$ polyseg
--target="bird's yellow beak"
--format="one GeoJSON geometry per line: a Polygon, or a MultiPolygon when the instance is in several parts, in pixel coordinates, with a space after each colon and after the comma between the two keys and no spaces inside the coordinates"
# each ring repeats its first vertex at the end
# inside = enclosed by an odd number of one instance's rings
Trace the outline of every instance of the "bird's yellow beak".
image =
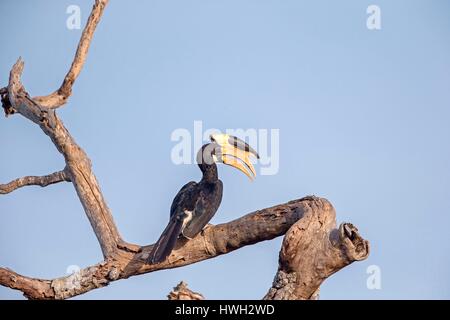
{"type": "Polygon", "coordinates": [[[220,148],[220,154],[216,154],[216,157],[225,164],[232,166],[244,173],[249,179],[253,180],[256,176],[256,172],[254,167],[250,160],[250,156],[252,155],[259,159],[258,153],[245,142],[238,138],[227,134],[214,134],[210,136],[212,142],[217,144],[220,148]]]}

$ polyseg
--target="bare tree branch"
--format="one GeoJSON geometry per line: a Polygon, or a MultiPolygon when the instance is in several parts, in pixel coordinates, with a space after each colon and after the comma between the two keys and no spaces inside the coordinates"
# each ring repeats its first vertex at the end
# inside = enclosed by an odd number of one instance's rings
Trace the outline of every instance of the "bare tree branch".
{"type": "Polygon", "coordinates": [[[254,212],[228,223],[209,227],[191,240],[179,239],[174,250],[165,262],[157,264],[147,264],[146,260],[153,246],[142,247],[124,242],[119,233],[92,169],[91,162],[87,155],[70,134],[55,112],[55,108],[63,104],[71,94],[72,85],[79,73],[85,60],[94,31],[108,0],[97,0],[84,30],[72,66],[61,87],[52,95],[31,99],[21,82],[24,64],[20,57],[11,70],[8,87],[0,89],[1,103],[6,115],[19,114],[38,125],[49,138],[64,158],[66,165],[62,176],[28,177],[0,186],[6,193],[25,185],[56,183],[58,179],[72,182],[81,203],[99,242],[104,258],[100,263],[83,269],[69,276],[48,280],[25,277],[5,268],[0,268],[0,284],[23,292],[29,299],[65,299],[105,286],[113,281],[160,270],[180,267],[219,256],[248,245],[267,240],[286,234],[279,260],[279,268],[273,284],[265,299],[308,299],[316,297],[322,281],[335,272],[356,260],[365,259],[369,253],[368,243],[359,236],[356,228],[349,224],[343,224],[339,229],[335,228],[335,211],[327,200],[314,197],[309,197],[254,212]]]}
{"type": "Polygon", "coordinates": [[[96,0],[86,25],[82,33],[74,59],[68,72],[65,77],[63,82],[59,89],[49,95],[45,96],[34,97],[33,100],[41,105],[41,106],[52,109],[60,107],[66,103],[72,92],[72,87],[74,83],[81,71],[87,56],[91,41],[92,41],[93,35],[103,13],[104,9],[108,3],[108,0],[96,0]]]}
{"type": "MultiPolygon", "coordinates": [[[[289,228],[285,236],[279,258],[279,267],[272,285],[264,299],[269,300],[318,300],[320,286],[324,280],[339,270],[355,261],[364,260],[369,256],[369,243],[360,236],[356,227],[348,223],[344,223],[336,230],[335,212],[330,203],[324,199],[307,197],[303,199],[305,205],[311,209],[303,209],[303,216],[289,228]]],[[[190,291],[182,281],[176,288],[180,289],[170,292],[169,299],[181,299],[184,291],[188,299],[190,291]]]]}
{"type": "MultiPolygon", "coordinates": [[[[11,286],[11,282],[2,280],[9,277],[0,277],[0,284],[6,286],[23,291],[29,299],[64,299],[85,293],[94,289],[104,287],[113,281],[160,270],[181,267],[225,254],[245,246],[277,237],[286,233],[289,228],[298,224],[298,232],[290,233],[291,238],[296,233],[299,244],[305,245],[313,243],[317,239],[316,235],[302,228],[323,221],[329,226],[323,230],[328,230],[330,236],[339,231],[332,228],[335,217],[334,209],[326,199],[307,197],[284,204],[256,211],[231,222],[214,226],[208,228],[191,240],[179,239],[174,251],[170,255],[167,260],[159,264],[147,264],[146,259],[153,246],[144,246],[142,252],[136,253],[122,251],[112,259],[108,259],[97,265],[86,268],[73,275],[52,280],[32,279],[15,286],[11,286]]],[[[330,238],[325,254],[332,252],[343,257],[347,256],[354,246],[353,242],[342,234],[342,240],[334,243],[330,238]]],[[[327,272],[323,274],[329,276],[331,271],[335,272],[344,266],[354,262],[349,258],[342,258],[336,266],[327,268],[327,272]]],[[[311,267],[305,271],[310,273],[316,267],[320,270],[320,261],[309,261],[311,267]]],[[[317,291],[317,282],[311,282],[304,291],[317,291]]],[[[265,298],[279,298],[274,294],[265,298]]],[[[291,295],[285,298],[294,299],[295,295],[291,295]]],[[[2,271],[8,275],[8,271],[2,271]]],[[[326,239],[321,239],[326,243],[326,239]]]]}
{"type": "Polygon", "coordinates": [[[203,295],[199,293],[195,292],[194,292],[188,288],[187,283],[186,283],[182,281],[168,294],[168,299],[171,300],[203,300],[205,299],[203,295]]]}
{"type": "Polygon", "coordinates": [[[5,268],[0,268],[0,284],[4,286],[22,291],[26,297],[42,297],[42,299],[50,299],[52,295],[48,296],[47,295],[48,290],[51,285],[51,281],[30,278],[20,275],[9,269],[5,268]]]}
{"type": "Polygon", "coordinates": [[[66,182],[70,182],[70,179],[64,170],[44,176],[27,176],[20,178],[14,180],[6,184],[0,184],[0,194],[7,194],[21,187],[34,185],[44,187],[53,184],[66,181],[66,182]]]}
{"type": "Polygon", "coordinates": [[[3,103],[3,108],[9,110],[9,114],[20,114],[40,126],[44,133],[49,136],[56,148],[64,157],[66,164],[66,173],[73,184],[80,200],[99,241],[104,256],[109,257],[115,254],[118,247],[134,250],[134,246],[128,246],[121,238],[115,224],[111,213],[104,199],[94,173],[92,171],[91,161],[86,154],[78,145],[65,127],[63,123],[56,114],[55,110],[44,107],[40,105],[30,98],[20,80],[24,65],[23,61],[20,58],[13,67],[10,73],[10,77],[7,95],[2,99],[3,103]]]}
{"type": "Polygon", "coordinates": [[[324,201],[310,201],[308,205],[320,208],[306,211],[304,218],[291,227],[285,236],[279,258],[279,267],[272,285],[264,299],[291,300],[317,299],[320,286],[324,280],[339,270],[355,261],[365,260],[369,254],[369,243],[360,236],[356,227],[348,223],[343,223],[336,230],[335,214],[331,204],[324,201]],[[308,219],[307,215],[312,215],[314,211],[318,213],[308,219]]]}

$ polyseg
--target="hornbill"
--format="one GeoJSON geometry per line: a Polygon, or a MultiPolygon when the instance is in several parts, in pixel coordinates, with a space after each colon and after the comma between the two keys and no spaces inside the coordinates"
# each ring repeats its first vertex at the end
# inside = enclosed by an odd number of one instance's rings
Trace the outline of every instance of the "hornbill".
{"type": "Polygon", "coordinates": [[[203,175],[199,183],[192,181],[184,185],[175,197],[171,206],[169,223],[152,249],[147,261],[153,264],[162,262],[168,257],[175,246],[178,237],[183,236],[184,238],[191,239],[201,232],[215,214],[221,202],[223,186],[222,182],[218,177],[216,162],[220,162],[234,167],[238,169],[248,176],[252,181],[257,174],[250,160],[250,154],[259,159],[259,154],[246,143],[238,138],[227,134],[214,134],[210,136],[211,142],[202,146],[198,152],[196,157],[197,163],[203,175]]]}

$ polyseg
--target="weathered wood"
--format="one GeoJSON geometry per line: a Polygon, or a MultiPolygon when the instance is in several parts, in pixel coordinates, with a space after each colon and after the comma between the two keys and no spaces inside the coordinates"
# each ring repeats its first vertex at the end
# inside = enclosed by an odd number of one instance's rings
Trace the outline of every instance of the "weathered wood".
{"type": "Polygon", "coordinates": [[[186,283],[182,281],[176,286],[174,288],[167,296],[169,300],[203,300],[205,299],[203,295],[199,293],[195,292],[194,292],[188,288],[187,283],[186,283]]]}
{"type": "MultiPolygon", "coordinates": [[[[160,270],[181,267],[218,256],[261,241],[269,240],[284,234],[293,226],[293,231],[288,233],[283,245],[284,253],[288,243],[292,245],[293,241],[297,241],[299,246],[310,246],[311,249],[305,251],[308,255],[302,259],[290,261],[293,270],[300,271],[295,267],[296,263],[306,268],[301,271],[310,275],[325,267],[326,272],[321,275],[319,282],[312,282],[302,289],[308,292],[316,291],[321,282],[329,275],[355,260],[347,257],[345,252],[352,250],[353,242],[345,238],[333,245],[330,238],[328,246],[323,246],[323,238],[325,234],[331,235],[338,230],[332,228],[334,222],[334,211],[330,203],[325,199],[313,197],[307,197],[284,204],[256,211],[231,222],[209,227],[190,241],[180,239],[175,248],[167,260],[159,264],[151,265],[145,262],[153,246],[144,246],[141,252],[135,253],[122,251],[113,258],[91,267],[81,270],[77,274],[52,280],[33,279],[29,278],[21,284],[27,286],[22,290],[29,299],[58,299],[72,297],[107,285],[113,281],[160,270]],[[337,259],[333,265],[321,265],[314,255],[320,246],[326,249],[322,254],[332,259],[337,259]],[[328,226],[323,229],[324,233],[315,233],[313,225],[322,221],[326,222],[328,226]]],[[[281,295],[281,290],[287,290],[274,283],[274,287],[278,294],[274,293],[265,298],[307,298],[307,294],[300,292],[296,295],[281,295]]],[[[2,281],[11,271],[0,268],[0,284],[21,290],[21,288],[2,281]]],[[[296,288],[294,284],[299,282],[290,282],[288,288],[296,288]]],[[[288,275],[293,274],[288,267],[288,275]]]]}
{"type": "Polygon", "coordinates": [[[69,180],[73,185],[86,214],[96,235],[104,256],[104,261],[69,276],[48,280],[32,278],[20,275],[6,268],[0,268],[0,284],[23,292],[29,299],[67,299],[107,285],[113,281],[159,270],[180,267],[228,253],[239,248],[286,234],[280,254],[279,268],[274,282],[265,299],[311,299],[317,296],[320,284],[329,276],[354,261],[365,259],[369,252],[368,243],[359,236],[357,229],[350,224],[343,224],[337,230],[334,210],[327,200],[314,197],[308,197],[254,212],[233,221],[207,228],[190,241],[179,239],[175,248],[166,261],[152,265],[145,262],[153,246],[139,246],[126,243],[121,238],[92,169],[91,162],[87,155],[70,134],[55,112],[55,108],[63,104],[71,94],[72,85],[82,69],[93,34],[108,0],[97,0],[84,30],[72,65],[61,87],[50,96],[31,98],[20,81],[24,65],[20,58],[11,69],[8,86],[0,89],[2,105],[6,115],[19,114],[38,125],[49,138],[64,158],[66,165],[65,170],[41,177],[25,177],[0,186],[0,194],[5,194],[25,185],[45,185],[69,180]]]}
{"type": "Polygon", "coordinates": [[[14,180],[6,184],[0,184],[0,194],[7,194],[12,192],[17,189],[21,188],[25,186],[30,186],[34,185],[38,186],[43,187],[53,184],[66,181],[67,182],[71,182],[69,177],[64,170],[44,176],[27,176],[20,178],[14,180]]]}
{"type": "Polygon", "coordinates": [[[65,173],[73,184],[89,220],[96,234],[105,257],[111,256],[115,254],[117,246],[122,242],[111,213],[104,199],[97,181],[92,169],[91,162],[86,153],[80,148],[57,115],[54,110],[43,107],[31,99],[22,84],[20,79],[24,65],[23,61],[19,59],[12,68],[8,88],[8,100],[11,108],[15,114],[19,114],[37,124],[43,131],[50,138],[57,149],[64,157],[66,164],[65,173]]]}
{"type": "Polygon", "coordinates": [[[96,0],[86,25],[82,33],[72,64],[61,85],[56,91],[46,96],[41,96],[35,97],[32,99],[41,105],[41,106],[52,109],[57,108],[65,104],[72,93],[72,87],[74,83],[81,71],[87,56],[90,45],[96,28],[102,16],[104,10],[109,0],[96,0]]]}
{"type": "Polygon", "coordinates": [[[297,299],[317,299],[320,286],[324,280],[339,270],[355,261],[364,260],[369,256],[369,243],[360,236],[356,227],[348,223],[344,223],[336,230],[335,210],[330,203],[322,199],[315,199],[306,203],[308,207],[304,212],[304,217],[292,226],[285,235],[279,257],[279,267],[272,285],[264,299],[279,299],[284,300],[297,299]]]}

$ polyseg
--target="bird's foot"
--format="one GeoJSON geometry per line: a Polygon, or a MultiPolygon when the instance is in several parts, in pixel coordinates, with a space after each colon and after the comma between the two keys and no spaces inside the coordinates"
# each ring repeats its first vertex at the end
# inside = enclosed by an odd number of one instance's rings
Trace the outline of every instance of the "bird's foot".
{"type": "Polygon", "coordinates": [[[192,240],[193,238],[187,236],[182,233],[183,238],[187,239],[188,240],[192,240]]]}
{"type": "Polygon", "coordinates": [[[203,227],[202,231],[204,231],[209,228],[213,226],[214,225],[209,223],[207,224],[203,227]]]}
{"type": "Polygon", "coordinates": [[[121,240],[117,243],[117,247],[122,250],[133,253],[138,253],[142,251],[142,247],[138,245],[134,244],[128,243],[122,240],[121,240]]]}

